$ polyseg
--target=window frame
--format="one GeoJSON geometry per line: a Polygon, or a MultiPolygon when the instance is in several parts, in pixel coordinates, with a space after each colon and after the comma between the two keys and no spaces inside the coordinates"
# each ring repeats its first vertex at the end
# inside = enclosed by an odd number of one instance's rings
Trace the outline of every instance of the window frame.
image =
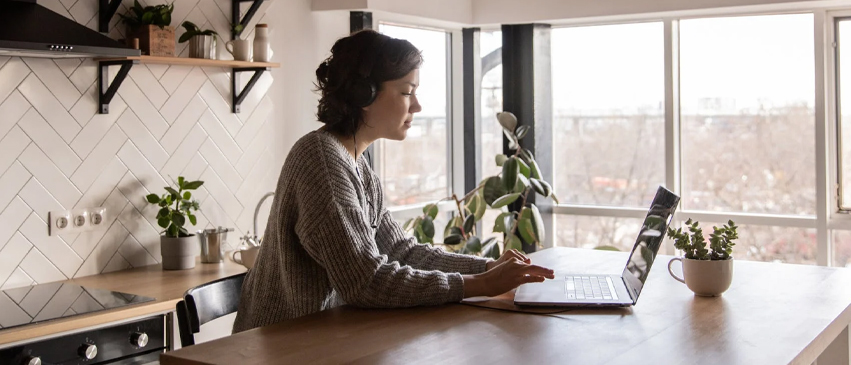
{"type": "MultiPolygon", "coordinates": [[[[462,74],[463,64],[461,44],[461,25],[440,21],[381,12],[373,12],[373,19],[375,30],[379,31],[382,24],[387,25],[445,32],[447,41],[447,57],[446,61],[447,79],[447,96],[446,105],[447,127],[447,184],[449,193],[463,194],[464,188],[463,131],[463,120],[463,83],[462,74]]],[[[424,206],[435,201],[430,201],[414,204],[386,207],[397,221],[403,221],[409,218],[421,215],[424,206]]],[[[439,210],[444,211],[456,208],[454,202],[450,201],[439,202],[439,210]]],[[[373,167],[383,182],[381,159],[375,158],[373,167]]],[[[380,145],[375,144],[375,157],[382,155],[380,145]]]]}

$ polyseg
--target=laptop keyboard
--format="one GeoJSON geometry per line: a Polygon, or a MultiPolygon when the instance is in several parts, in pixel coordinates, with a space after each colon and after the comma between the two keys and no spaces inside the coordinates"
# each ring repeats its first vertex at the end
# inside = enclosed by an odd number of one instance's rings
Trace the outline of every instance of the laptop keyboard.
{"type": "Polygon", "coordinates": [[[613,293],[613,289],[607,276],[567,276],[565,279],[565,288],[568,299],[593,299],[608,300],[617,299],[617,295],[613,293]]]}

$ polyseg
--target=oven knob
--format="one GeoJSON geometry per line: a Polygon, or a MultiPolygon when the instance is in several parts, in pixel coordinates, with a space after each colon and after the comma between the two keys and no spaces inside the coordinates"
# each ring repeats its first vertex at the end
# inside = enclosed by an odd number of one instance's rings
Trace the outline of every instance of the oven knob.
{"type": "Polygon", "coordinates": [[[94,344],[84,344],[78,349],[78,354],[85,359],[89,360],[94,359],[97,355],[98,350],[96,345],[94,344]]]}
{"type": "Polygon", "coordinates": [[[140,347],[145,347],[148,343],[149,338],[147,334],[143,332],[136,332],[130,335],[130,343],[135,346],[140,347]]]}
{"type": "Polygon", "coordinates": [[[42,363],[40,358],[38,357],[29,357],[25,359],[25,361],[21,364],[26,365],[41,365],[42,363]]]}

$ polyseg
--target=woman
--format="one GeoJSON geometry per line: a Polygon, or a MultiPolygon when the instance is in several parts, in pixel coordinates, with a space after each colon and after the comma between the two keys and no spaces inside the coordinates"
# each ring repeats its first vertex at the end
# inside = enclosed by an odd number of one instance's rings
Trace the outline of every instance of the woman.
{"type": "Polygon", "coordinates": [[[415,93],[419,82],[420,52],[408,41],[391,38],[373,31],[362,31],[336,41],[329,57],[316,70],[318,89],[321,93],[317,116],[323,127],[302,137],[292,148],[282,169],[261,252],[244,283],[234,333],[309,314],[346,303],[362,307],[406,307],[457,302],[466,297],[498,295],[525,283],[553,278],[553,271],[534,265],[521,253],[511,250],[495,261],[471,256],[454,254],[416,243],[405,234],[386,208],[380,181],[361,154],[371,144],[380,138],[403,140],[415,114],[421,110],[415,93]]]}

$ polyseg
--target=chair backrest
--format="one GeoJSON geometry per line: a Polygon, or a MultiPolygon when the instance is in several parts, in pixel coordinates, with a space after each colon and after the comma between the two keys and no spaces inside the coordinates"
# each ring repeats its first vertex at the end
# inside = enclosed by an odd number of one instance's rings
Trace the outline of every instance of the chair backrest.
{"type": "Polygon", "coordinates": [[[207,283],[187,290],[182,301],[178,302],[176,309],[178,324],[182,347],[194,345],[194,334],[200,332],[200,326],[215,319],[237,311],[242,287],[246,272],[207,283]]]}

